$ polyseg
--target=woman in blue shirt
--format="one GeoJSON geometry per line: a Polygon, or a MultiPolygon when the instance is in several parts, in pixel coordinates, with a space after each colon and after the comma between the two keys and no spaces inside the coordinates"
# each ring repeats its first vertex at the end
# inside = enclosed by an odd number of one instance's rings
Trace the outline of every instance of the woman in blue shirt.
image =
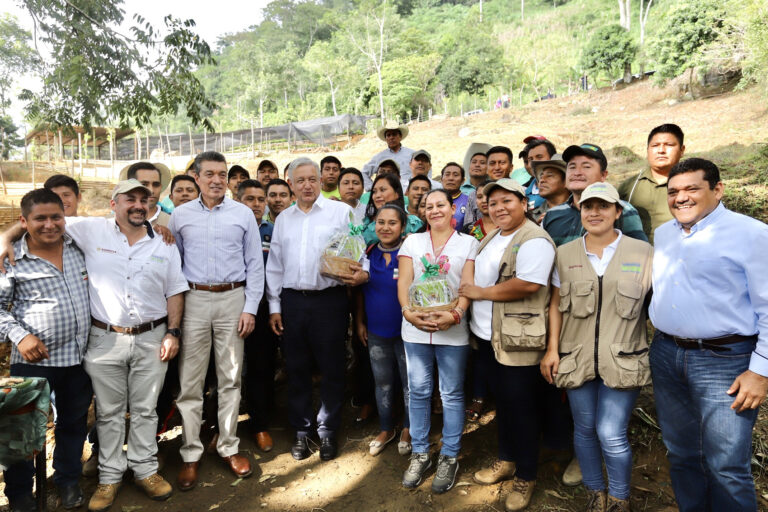
{"type": "Polygon", "coordinates": [[[378,209],[375,219],[375,231],[379,241],[368,250],[370,280],[361,287],[363,292],[357,294],[356,328],[360,341],[368,347],[375,383],[375,393],[380,422],[381,433],[369,444],[370,455],[377,456],[395,436],[395,425],[393,415],[393,408],[398,386],[402,388],[405,404],[403,422],[404,426],[398,445],[399,454],[406,455],[411,451],[409,428],[408,405],[409,396],[405,354],[401,332],[402,314],[397,294],[398,262],[398,252],[403,239],[407,218],[406,210],[391,202],[378,209]]]}
{"type": "MultiPolygon", "coordinates": [[[[379,241],[375,229],[375,219],[378,210],[388,203],[394,203],[405,211],[405,201],[402,186],[396,174],[379,174],[374,181],[371,190],[371,194],[366,211],[366,217],[363,223],[364,227],[363,236],[367,245],[375,244],[379,241]]],[[[416,216],[408,214],[405,225],[405,235],[417,232],[423,225],[422,221],[416,216]]]]}

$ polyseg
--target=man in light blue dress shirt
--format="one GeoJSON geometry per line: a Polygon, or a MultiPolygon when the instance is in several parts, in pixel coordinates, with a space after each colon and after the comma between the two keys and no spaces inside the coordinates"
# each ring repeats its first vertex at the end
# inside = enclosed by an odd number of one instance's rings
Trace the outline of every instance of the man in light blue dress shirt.
{"type": "Polygon", "coordinates": [[[258,225],[250,208],[226,197],[227,183],[227,167],[223,154],[205,151],[195,158],[194,176],[201,192],[199,198],[181,205],[174,210],[168,227],[174,235],[182,257],[184,274],[189,283],[182,328],[183,336],[179,360],[180,392],[176,402],[183,421],[183,443],[180,451],[184,463],[177,479],[180,490],[191,490],[197,483],[197,470],[204,450],[199,436],[202,418],[204,381],[213,345],[218,386],[218,431],[217,452],[237,477],[247,477],[252,473],[249,459],[239,453],[239,441],[236,432],[239,409],[244,340],[254,329],[256,316],[264,288],[264,266],[258,225]]]}
{"type": "Polygon", "coordinates": [[[371,160],[363,166],[362,172],[364,179],[364,186],[365,190],[370,190],[372,186],[372,180],[371,176],[376,173],[381,162],[388,159],[395,161],[398,165],[400,170],[400,178],[407,183],[411,176],[410,162],[413,154],[413,150],[402,145],[401,142],[409,133],[407,126],[403,125],[388,124],[381,127],[377,130],[378,137],[387,144],[387,148],[373,156],[371,160]]]}
{"type": "Polygon", "coordinates": [[[768,282],[765,278],[765,256],[768,252],[768,226],[754,219],[726,209],[721,202],[724,187],[716,165],[706,160],[693,158],[681,162],[670,171],[668,185],[668,204],[674,219],[656,229],[653,268],[653,294],[649,316],[656,329],[650,357],[657,411],[665,445],[669,453],[671,480],[680,511],[757,511],[756,495],[751,470],[751,436],[758,410],[768,391],[768,282]]]}

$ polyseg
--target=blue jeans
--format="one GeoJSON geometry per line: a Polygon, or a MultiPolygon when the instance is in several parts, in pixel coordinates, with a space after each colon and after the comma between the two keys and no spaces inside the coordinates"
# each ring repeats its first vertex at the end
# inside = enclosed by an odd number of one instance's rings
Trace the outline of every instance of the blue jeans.
{"type": "Polygon", "coordinates": [[[639,394],[640,389],[620,390],[607,387],[599,377],[576,388],[567,390],[574,423],[574,449],[582,471],[584,485],[591,490],[605,490],[602,468],[602,463],[604,459],[608,477],[608,494],[619,499],[628,499],[630,494],[630,480],[632,468],[632,454],[627,434],[627,426],[635,403],[639,394]]]}
{"type": "Polygon", "coordinates": [[[443,407],[442,454],[456,458],[460,449],[460,442],[464,424],[464,394],[463,390],[466,361],[470,350],[469,345],[456,346],[427,344],[404,342],[407,361],[409,396],[410,433],[412,438],[412,452],[417,453],[428,453],[431,409],[430,404],[435,366],[437,361],[440,393],[443,407]]]}
{"type": "Polygon", "coordinates": [[[403,345],[403,341],[400,337],[390,338],[384,338],[368,332],[368,348],[375,385],[375,396],[380,422],[381,431],[394,431],[393,407],[394,400],[397,396],[397,388],[401,387],[404,400],[404,415],[403,424],[404,428],[409,428],[408,404],[409,400],[406,359],[403,345]]]}
{"type": "MultiPolygon", "coordinates": [[[[87,416],[92,394],[91,381],[81,365],[66,367],[47,367],[30,364],[12,364],[10,370],[11,376],[28,377],[43,377],[47,379],[51,390],[51,399],[55,412],[55,438],[56,444],[53,455],[54,482],[59,488],[78,484],[82,469],[81,460],[82,451],[87,432],[87,416]]],[[[32,492],[34,469],[32,461],[24,461],[10,466],[5,472],[5,493],[12,505],[15,500],[32,492]]]]}
{"type": "Polygon", "coordinates": [[[680,348],[669,338],[657,330],[650,351],[650,360],[658,418],[669,459],[672,485],[680,512],[737,510],[742,512],[757,511],[756,494],[750,465],[752,448],[752,430],[757,417],[758,410],[748,410],[738,413],[729,408],[735,397],[726,393],[736,377],[748,369],[751,353],[754,349],[754,342],[741,342],[727,345],[728,351],[680,348]]]}

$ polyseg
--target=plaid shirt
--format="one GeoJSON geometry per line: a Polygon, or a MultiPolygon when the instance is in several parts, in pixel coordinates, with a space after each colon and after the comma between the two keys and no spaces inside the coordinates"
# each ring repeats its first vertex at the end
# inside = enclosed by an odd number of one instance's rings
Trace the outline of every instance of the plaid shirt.
{"type": "Polygon", "coordinates": [[[64,235],[63,272],[46,260],[29,253],[25,234],[23,238],[14,244],[14,251],[17,256],[15,267],[9,267],[8,273],[0,276],[0,340],[9,339],[12,343],[11,364],[20,363],[51,367],[66,367],[80,364],[85,351],[90,324],[88,277],[83,254],[68,235],[64,235]],[[22,358],[16,346],[28,333],[37,336],[48,348],[50,359],[31,364],[22,358]]]}

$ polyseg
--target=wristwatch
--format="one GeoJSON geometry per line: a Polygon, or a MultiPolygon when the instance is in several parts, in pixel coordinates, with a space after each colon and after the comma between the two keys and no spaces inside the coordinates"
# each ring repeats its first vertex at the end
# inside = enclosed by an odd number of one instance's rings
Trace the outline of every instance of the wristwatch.
{"type": "Polygon", "coordinates": [[[181,337],[181,329],[177,328],[169,328],[171,329],[167,329],[166,334],[169,334],[175,337],[180,339],[181,337]]]}

